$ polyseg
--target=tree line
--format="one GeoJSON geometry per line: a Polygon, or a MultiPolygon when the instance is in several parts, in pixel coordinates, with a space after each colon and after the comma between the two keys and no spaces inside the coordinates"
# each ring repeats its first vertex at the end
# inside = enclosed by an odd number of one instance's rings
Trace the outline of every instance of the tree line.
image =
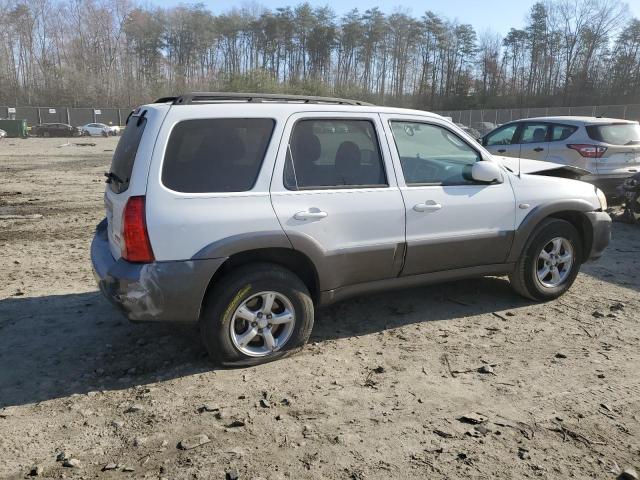
{"type": "Polygon", "coordinates": [[[337,15],[330,7],[314,7],[307,3],[272,10],[258,6],[235,8],[217,15],[198,3],[167,8],[148,7],[131,0],[0,0],[0,104],[11,105],[129,106],[185,91],[252,91],[344,96],[386,104],[441,109],[634,102],[640,101],[640,20],[630,16],[628,6],[620,0],[546,0],[535,3],[527,14],[524,29],[512,28],[506,36],[476,31],[472,25],[459,23],[430,11],[419,17],[398,11],[387,15],[377,8],[337,15]]]}

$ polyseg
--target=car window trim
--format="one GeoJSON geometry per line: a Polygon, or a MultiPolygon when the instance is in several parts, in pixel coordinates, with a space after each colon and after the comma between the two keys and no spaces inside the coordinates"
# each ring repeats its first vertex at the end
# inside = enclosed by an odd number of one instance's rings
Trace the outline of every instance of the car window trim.
{"type": "Polygon", "coordinates": [[[403,180],[406,187],[436,186],[445,187],[467,187],[488,184],[477,182],[473,182],[465,184],[447,184],[443,182],[433,182],[407,183],[407,181],[402,168],[402,161],[395,137],[393,133],[392,122],[417,123],[425,124],[445,129],[456,137],[474,151],[476,152],[478,159],[476,162],[481,161],[484,159],[482,152],[477,149],[454,131],[448,127],[439,123],[434,122],[430,122],[427,120],[418,120],[400,119],[388,118],[388,125],[394,142],[403,180]]]}
{"type": "MultiPolygon", "coordinates": [[[[384,189],[385,188],[391,188],[385,160],[380,138],[380,132],[378,131],[374,117],[359,116],[355,117],[342,117],[338,116],[324,117],[311,116],[307,117],[296,118],[291,125],[287,138],[285,138],[286,146],[282,171],[282,183],[285,191],[292,192],[302,191],[307,192],[316,191],[339,190],[360,190],[370,188],[384,189]],[[343,185],[327,186],[297,187],[293,190],[286,185],[285,175],[287,160],[290,150],[290,141],[298,123],[304,121],[315,121],[367,121],[372,124],[376,138],[379,156],[384,173],[386,184],[364,185],[343,185]]],[[[292,156],[290,161],[294,162],[292,156]]]]}

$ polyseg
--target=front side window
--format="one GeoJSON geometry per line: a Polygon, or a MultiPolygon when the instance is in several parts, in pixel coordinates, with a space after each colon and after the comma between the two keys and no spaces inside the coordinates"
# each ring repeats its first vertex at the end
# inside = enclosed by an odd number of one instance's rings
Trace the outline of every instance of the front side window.
{"type": "Polygon", "coordinates": [[[471,169],[474,163],[481,160],[479,153],[456,135],[450,131],[437,125],[400,121],[392,121],[391,125],[406,184],[411,185],[437,184],[444,185],[464,185],[474,183],[471,177],[471,169]]]}
{"type": "Polygon", "coordinates": [[[162,183],[172,190],[185,193],[241,192],[251,190],[258,176],[275,124],[272,119],[257,118],[249,119],[226,119],[196,119],[179,122],[172,130],[165,155],[162,172],[162,183]]]}
{"type": "Polygon", "coordinates": [[[374,124],[367,120],[327,119],[299,120],[294,127],[288,144],[284,174],[284,186],[290,190],[372,187],[380,187],[388,185],[374,124]]]}
{"type": "Polygon", "coordinates": [[[496,131],[490,134],[486,137],[485,146],[504,145],[511,145],[513,142],[515,134],[517,130],[518,124],[510,124],[502,127],[496,131]]]}
{"type": "Polygon", "coordinates": [[[524,127],[520,136],[520,144],[538,143],[542,143],[546,142],[548,125],[547,124],[537,123],[526,123],[524,127]]]}

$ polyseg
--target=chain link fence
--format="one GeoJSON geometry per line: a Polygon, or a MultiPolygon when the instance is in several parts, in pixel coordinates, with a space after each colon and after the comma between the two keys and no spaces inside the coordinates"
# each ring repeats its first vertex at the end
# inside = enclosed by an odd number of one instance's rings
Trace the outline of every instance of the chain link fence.
{"type": "Polygon", "coordinates": [[[520,119],[549,116],[597,116],[640,121],[640,104],[630,104],[628,105],[610,105],[567,107],[525,108],[503,109],[438,111],[438,114],[447,117],[451,117],[454,122],[462,124],[476,128],[485,122],[497,125],[520,119]]]}
{"type": "MultiPolygon", "coordinates": [[[[544,116],[600,116],[640,121],[640,104],[631,104],[627,105],[611,105],[568,107],[524,108],[476,110],[450,110],[436,112],[442,116],[449,117],[455,122],[476,128],[484,122],[497,125],[520,119],[544,116]]],[[[89,123],[101,123],[115,125],[122,125],[131,111],[131,108],[87,108],[65,107],[16,107],[0,106],[0,118],[26,119],[29,126],[45,123],[65,123],[75,126],[80,126],[89,123]]]]}
{"type": "Polygon", "coordinates": [[[64,107],[18,107],[0,106],[0,119],[26,119],[29,126],[45,123],[65,123],[74,126],[81,126],[90,123],[103,123],[109,125],[123,125],[131,110],[128,108],[86,108],[64,107]]]}

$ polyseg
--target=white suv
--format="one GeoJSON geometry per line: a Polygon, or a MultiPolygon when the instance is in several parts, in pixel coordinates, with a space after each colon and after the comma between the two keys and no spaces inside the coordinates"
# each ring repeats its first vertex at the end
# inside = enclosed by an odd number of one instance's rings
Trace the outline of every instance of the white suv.
{"type": "Polygon", "coordinates": [[[600,256],[609,242],[611,226],[603,193],[587,183],[553,176],[559,165],[538,163],[539,173],[516,174],[445,118],[427,112],[374,106],[355,101],[328,98],[246,94],[201,93],[163,99],[133,111],[115,152],[105,191],[106,219],[98,225],[91,252],[95,274],[102,292],[133,321],[168,321],[199,322],[206,347],[216,362],[227,365],[251,365],[278,358],[305,344],[314,322],[314,308],[362,293],[483,275],[508,275],[516,292],[541,302],[562,295],[573,283],[583,262],[600,256]]]}

